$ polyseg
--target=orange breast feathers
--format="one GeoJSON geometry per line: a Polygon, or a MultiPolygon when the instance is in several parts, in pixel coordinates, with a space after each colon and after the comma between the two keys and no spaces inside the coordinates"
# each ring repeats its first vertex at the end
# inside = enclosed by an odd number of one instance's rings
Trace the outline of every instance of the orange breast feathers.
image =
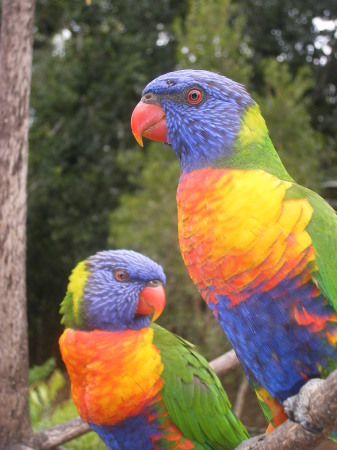
{"type": "Polygon", "coordinates": [[[72,396],[81,417],[84,421],[100,424],[112,425],[117,422],[140,413],[145,405],[149,403],[161,389],[163,382],[160,377],[163,367],[158,349],[152,343],[154,332],[150,329],[143,329],[139,331],[130,330],[121,332],[95,331],[90,332],[66,329],[59,341],[62,357],[66,365],[70,377],[72,388],[72,396]]]}
{"type": "Polygon", "coordinates": [[[316,267],[311,239],[306,229],[312,215],[312,208],[306,199],[285,199],[286,192],[291,183],[280,180],[261,170],[252,170],[248,171],[208,168],[182,175],[177,192],[179,239],[181,249],[185,264],[194,282],[207,302],[218,303],[209,288],[216,289],[216,294],[227,295],[233,304],[237,303],[248,298],[250,289],[258,289],[262,292],[271,289],[286,277],[292,277],[302,273],[302,283],[308,281],[316,267]]]}

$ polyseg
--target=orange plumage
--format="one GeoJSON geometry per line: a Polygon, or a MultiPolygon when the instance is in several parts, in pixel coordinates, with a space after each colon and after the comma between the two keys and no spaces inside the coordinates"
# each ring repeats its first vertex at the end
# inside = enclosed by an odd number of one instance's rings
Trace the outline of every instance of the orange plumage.
{"type": "Polygon", "coordinates": [[[160,376],[163,369],[158,349],[152,344],[153,332],[150,328],[139,330],[132,330],[111,332],[98,330],[86,331],[66,329],[59,341],[62,357],[66,365],[71,381],[73,399],[83,420],[97,424],[112,424],[123,420],[140,412],[145,404],[149,404],[161,389],[163,382],[160,376]]]}

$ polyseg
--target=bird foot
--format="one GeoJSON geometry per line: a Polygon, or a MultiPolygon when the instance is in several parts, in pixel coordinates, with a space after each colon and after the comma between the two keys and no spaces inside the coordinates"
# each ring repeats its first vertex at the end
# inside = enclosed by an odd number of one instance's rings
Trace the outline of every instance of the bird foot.
{"type": "Polygon", "coordinates": [[[315,434],[320,432],[324,428],[313,424],[314,421],[311,416],[311,408],[310,401],[312,397],[317,389],[325,381],[317,378],[318,379],[311,379],[302,387],[297,395],[290,397],[284,401],[283,406],[286,413],[290,420],[300,424],[303,428],[310,432],[315,434]]]}

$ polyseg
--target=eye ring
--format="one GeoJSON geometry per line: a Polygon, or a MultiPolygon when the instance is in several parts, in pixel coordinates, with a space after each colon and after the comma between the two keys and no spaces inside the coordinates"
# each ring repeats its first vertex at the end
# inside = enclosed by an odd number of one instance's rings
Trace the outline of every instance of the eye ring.
{"type": "Polygon", "coordinates": [[[203,97],[202,91],[201,90],[196,88],[191,88],[187,93],[187,98],[188,102],[192,104],[196,104],[200,103],[203,97]]]}
{"type": "Polygon", "coordinates": [[[114,274],[115,279],[120,282],[123,282],[128,280],[129,276],[126,271],[122,269],[119,269],[115,271],[114,274]]]}

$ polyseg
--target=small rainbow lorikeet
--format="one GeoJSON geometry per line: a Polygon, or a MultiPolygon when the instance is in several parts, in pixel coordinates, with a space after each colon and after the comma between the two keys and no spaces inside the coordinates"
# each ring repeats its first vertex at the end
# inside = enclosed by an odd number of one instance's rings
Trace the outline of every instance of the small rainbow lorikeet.
{"type": "MultiPolygon", "coordinates": [[[[221,75],[201,70],[181,70],[160,76],[146,86],[141,100],[133,112],[131,124],[136,140],[142,145],[142,136],[169,144],[179,159],[181,171],[177,194],[179,242],[183,258],[189,274],[229,339],[253,388],[256,392],[271,428],[286,420],[283,404],[288,397],[295,395],[308,380],[325,377],[337,367],[337,219],[334,210],[316,193],[295,183],[284,167],[270,139],[266,125],[258,106],[243,86],[221,75]]],[[[288,406],[289,411],[304,427],[311,428],[311,417],[298,415],[288,406]]]]}
{"type": "Polygon", "coordinates": [[[248,436],[244,427],[232,411],[228,398],[220,382],[205,360],[190,343],[159,326],[152,323],[162,312],[165,302],[165,275],[161,266],[139,253],[123,250],[100,252],[77,265],[71,275],[66,295],[61,305],[62,321],[66,328],[59,341],[61,353],[71,380],[72,397],[80,415],[103,440],[109,449],[131,450],[172,449],[233,449],[248,436]]]}

